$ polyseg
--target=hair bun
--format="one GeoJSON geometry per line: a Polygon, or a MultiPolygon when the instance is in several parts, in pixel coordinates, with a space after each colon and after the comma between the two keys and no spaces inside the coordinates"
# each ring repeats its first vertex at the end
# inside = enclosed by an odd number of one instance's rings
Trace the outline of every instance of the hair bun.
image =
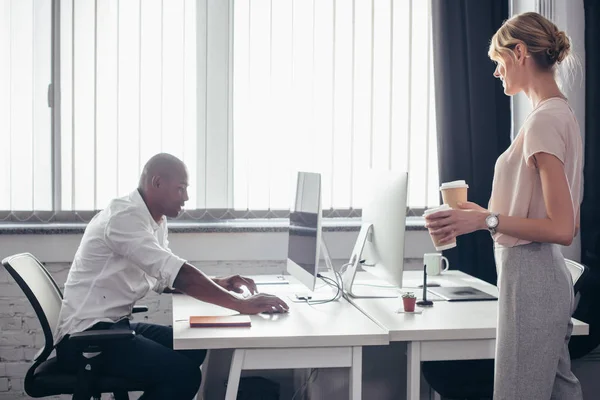
{"type": "Polygon", "coordinates": [[[551,47],[547,49],[547,54],[553,61],[557,63],[561,63],[570,54],[571,46],[569,38],[564,31],[556,31],[553,38],[551,47]]]}

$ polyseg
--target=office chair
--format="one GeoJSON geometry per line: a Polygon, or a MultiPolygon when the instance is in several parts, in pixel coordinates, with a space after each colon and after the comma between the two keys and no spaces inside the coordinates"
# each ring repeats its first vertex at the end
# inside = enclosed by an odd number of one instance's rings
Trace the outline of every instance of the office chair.
{"type": "MultiPolygon", "coordinates": [[[[119,340],[128,340],[134,336],[136,332],[129,330],[96,330],[77,333],[70,335],[69,340],[77,342],[82,352],[81,364],[76,373],[66,372],[59,368],[55,357],[48,358],[54,349],[53,334],[57,324],[63,296],[58,286],[46,269],[34,256],[28,253],[21,253],[6,258],[1,262],[22,290],[31,304],[39,320],[44,334],[45,342],[44,346],[36,355],[24,381],[25,392],[30,396],[36,398],[64,394],[70,394],[74,400],[100,399],[101,393],[113,393],[116,400],[128,400],[128,391],[143,391],[143,387],[137,383],[114,377],[97,374],[94,367],[96,357],[100,354],[104,346],[119,340]]],[[[132,312],[143,312],[148,310],[146,306],[136,306],[132,312]]]]}
{"type": "Polygon", "coordinates": [[[580,299],[581,295],[581,290],[587,282],[587,278],[590,273],[589,267],[569,259],[565,259],[566,265],[572,277],[573,282],[574,286],[575,300],[575,304],[574,308],[576,309],[580,299]]]}
{"type": "MultiPolygon", "coordinates": [[[[469,400],[492,399],[493,395],[494,375],[494,359],[479,359],[473,360],[429,361],[422,363],[422,373],[432,389],[443,398],[450,400],[469,400]]],[[[589,271],[588,267],[566,258],[565,262],[573,280],[575,296],[575,309],[580,297],[580,290],[585,284],[589,271]]]]}

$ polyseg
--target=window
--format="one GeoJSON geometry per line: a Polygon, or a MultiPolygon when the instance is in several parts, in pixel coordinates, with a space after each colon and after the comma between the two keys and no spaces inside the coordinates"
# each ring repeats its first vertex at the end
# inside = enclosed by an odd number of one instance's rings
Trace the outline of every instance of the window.
{"type": "Polygon", "coordinates": [[[234,205],[240,209],[289,208],[296,170],[321,171],[324,187],[323,208],[360,208],[365,197],[364,172],[371,168],[409,171],[409,206],[421,208],[438,204],[437,148],[432,77],[430,6],[428,1],[355,0],[351,1],[327,0],[298,1],[288,0],[236,0],[233,5],[233,113],[234,205]]]}
{"type": "Polygon", "coordinates": [[[51,114],[47,98],[48,85],[51,79],[51,0],[2,0],[0,4],[0,141],[2,152],[0,159],[0,210],[52,210],[52,169],[51,114]]]}
{"type": "Polygon", "coordinates": [[[7,156],[1,159],[0,185],[7,189],[0,196],[0,210],[58,211],[102,209],[112,197],[125,195],[135,187],[143,164],[152,155],[163,150],[184,159],[189,169],[191,188],[187,209],[288,209],[297,169],[323,172],[323,208],[359,208],[363,200],[363,173],[368,167],[410,170],[409,206],[420,208],[438,203],[437,163],[431,54],[429,2],[380,0],[234,0],[228,1],[180,0],[4,0],[0,6],[0,128],[0,137],[7,156]]]}
{"type": "MultiPolygon", "coordinates": [[[[171,153],[183,159],[189,167],[191,183],[195,181],[196,173],[196,46],[196,0],[113,0],[93,1],[61,0],[61,136],[61,209],[66,210],[92,210],[103,208],[113,197],[125,195],[135,188],[143,165],[154,154],[162,151],[171,153]]],[[[191,191],[189,207],[196,208],[195,192],[191,191]]]]}

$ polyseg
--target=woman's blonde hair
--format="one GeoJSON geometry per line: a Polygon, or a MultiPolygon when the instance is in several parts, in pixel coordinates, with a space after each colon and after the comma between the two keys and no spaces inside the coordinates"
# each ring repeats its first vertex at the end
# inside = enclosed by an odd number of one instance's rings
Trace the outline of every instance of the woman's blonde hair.
{"type": "Polygon", "coordinates": [[[514,50],[517,44],[522,43],[526,45],[529,53],[539,68],[544,71],[553,71],[558,64],[571,59],[571,41],[564,31],[559,30],[554,23],[538,13],[532,12],[527,12],[515,16],[505,21],[491,39],[488,55],[492,60],[502,62],[502,57],[510,56],[516,58],[514,50]]]}

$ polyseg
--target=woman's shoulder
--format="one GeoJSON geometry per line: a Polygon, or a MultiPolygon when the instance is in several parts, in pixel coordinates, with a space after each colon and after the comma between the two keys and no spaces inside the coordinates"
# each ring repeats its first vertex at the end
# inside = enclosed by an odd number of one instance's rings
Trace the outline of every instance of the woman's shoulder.
{"type": "Polygon", "coordinates": [[[574,115],[570,107],[566,101],[557,97],[556,99],[550,99],[546,101],[533,111],[523,126],[525,132],[533,130],[542,129],[546,130],[549,129],[564,129],[570,124],[574,122],[574,115]]]}
{"type": "Polygon", "coordinates": [[[574,118],[574,113],[567,100],[563,98],[558,97],[554,97],[546,100],[541,104],[539,105],[537,109],[532,112],[532,117],[537,118],[548,118],[551,120],[570,119],[574,118]]]}

